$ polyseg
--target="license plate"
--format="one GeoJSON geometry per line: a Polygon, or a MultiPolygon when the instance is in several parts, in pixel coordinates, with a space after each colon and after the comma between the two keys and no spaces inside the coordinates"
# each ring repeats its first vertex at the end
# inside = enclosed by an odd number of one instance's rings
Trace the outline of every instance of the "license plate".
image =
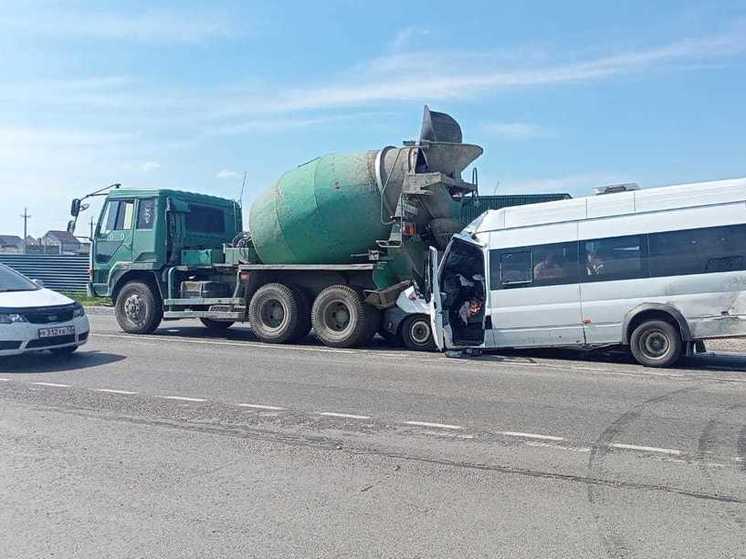
{"type": "Polygon", "coordinates": [[[39,338],[47,338],[52,337],[74,335],[75,333],[75,326],[66,326],[64,327],[55,327],[39,329],[38,334],[39,338]]]}

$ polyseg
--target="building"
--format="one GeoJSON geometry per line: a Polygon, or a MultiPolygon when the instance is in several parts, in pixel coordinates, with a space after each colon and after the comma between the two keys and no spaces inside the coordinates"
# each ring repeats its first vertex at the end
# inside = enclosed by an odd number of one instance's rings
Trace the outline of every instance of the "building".
{"type": "Polygon", "coordinates": [[[40,240],[40,244],[45,247],[45,253],[51,250],[60,254],[87,254],[87,244],[83,245],[74,235],[66,231],[59,231],[49,230],[40,240]]]}
{"type": "Polygon", "coordinates": [[[0,253],[13,254],[22,254],[24,251],[24,242],[22,238],[18,236],[12,235],[0,235],[0,253]]]}

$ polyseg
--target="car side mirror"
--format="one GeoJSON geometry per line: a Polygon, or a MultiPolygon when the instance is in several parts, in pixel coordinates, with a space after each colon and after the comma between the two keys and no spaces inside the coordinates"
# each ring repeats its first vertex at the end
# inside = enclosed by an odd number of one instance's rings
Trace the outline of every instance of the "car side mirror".
{"type": "Polygon", "coordinates": [[[44,282],[41,280],[37,279],[33,279],[32,281],[37,287],[42,288],[44,287],[44,282]]]}

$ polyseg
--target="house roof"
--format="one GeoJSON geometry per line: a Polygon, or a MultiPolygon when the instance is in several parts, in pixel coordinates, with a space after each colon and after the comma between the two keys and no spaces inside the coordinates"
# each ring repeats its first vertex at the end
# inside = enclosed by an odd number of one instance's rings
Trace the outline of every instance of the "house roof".
{"type": "Polygon", "coordinates": [[[15,235],[0,235],[0,246],[18,246],[23,245],[23,239],[15,235]]]}
{"type": "Polygon", "coordinates": [[[47,236],[52,237],[61,242],[72,244],[80,244],[80,241],[73,235],[67,231],[59,231],[51,230],[46,233],[45,237],[47,236]]]}

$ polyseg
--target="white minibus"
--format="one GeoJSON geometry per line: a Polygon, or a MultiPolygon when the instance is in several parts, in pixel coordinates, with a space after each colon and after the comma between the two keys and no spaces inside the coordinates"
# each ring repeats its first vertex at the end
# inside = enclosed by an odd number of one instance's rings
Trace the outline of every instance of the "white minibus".
{"type": "Polygon", "coordinates": [[[639,364],[658,367],[673,365],[683,353],[692,353],[701,339],[746,336],[746,178],[637,190],[627,189],[595,196],[488,211],[452,239],[438,265],[438,254],[431,250],[428,294],[435,342],[440,349],[628,346],[639,364]]]}

